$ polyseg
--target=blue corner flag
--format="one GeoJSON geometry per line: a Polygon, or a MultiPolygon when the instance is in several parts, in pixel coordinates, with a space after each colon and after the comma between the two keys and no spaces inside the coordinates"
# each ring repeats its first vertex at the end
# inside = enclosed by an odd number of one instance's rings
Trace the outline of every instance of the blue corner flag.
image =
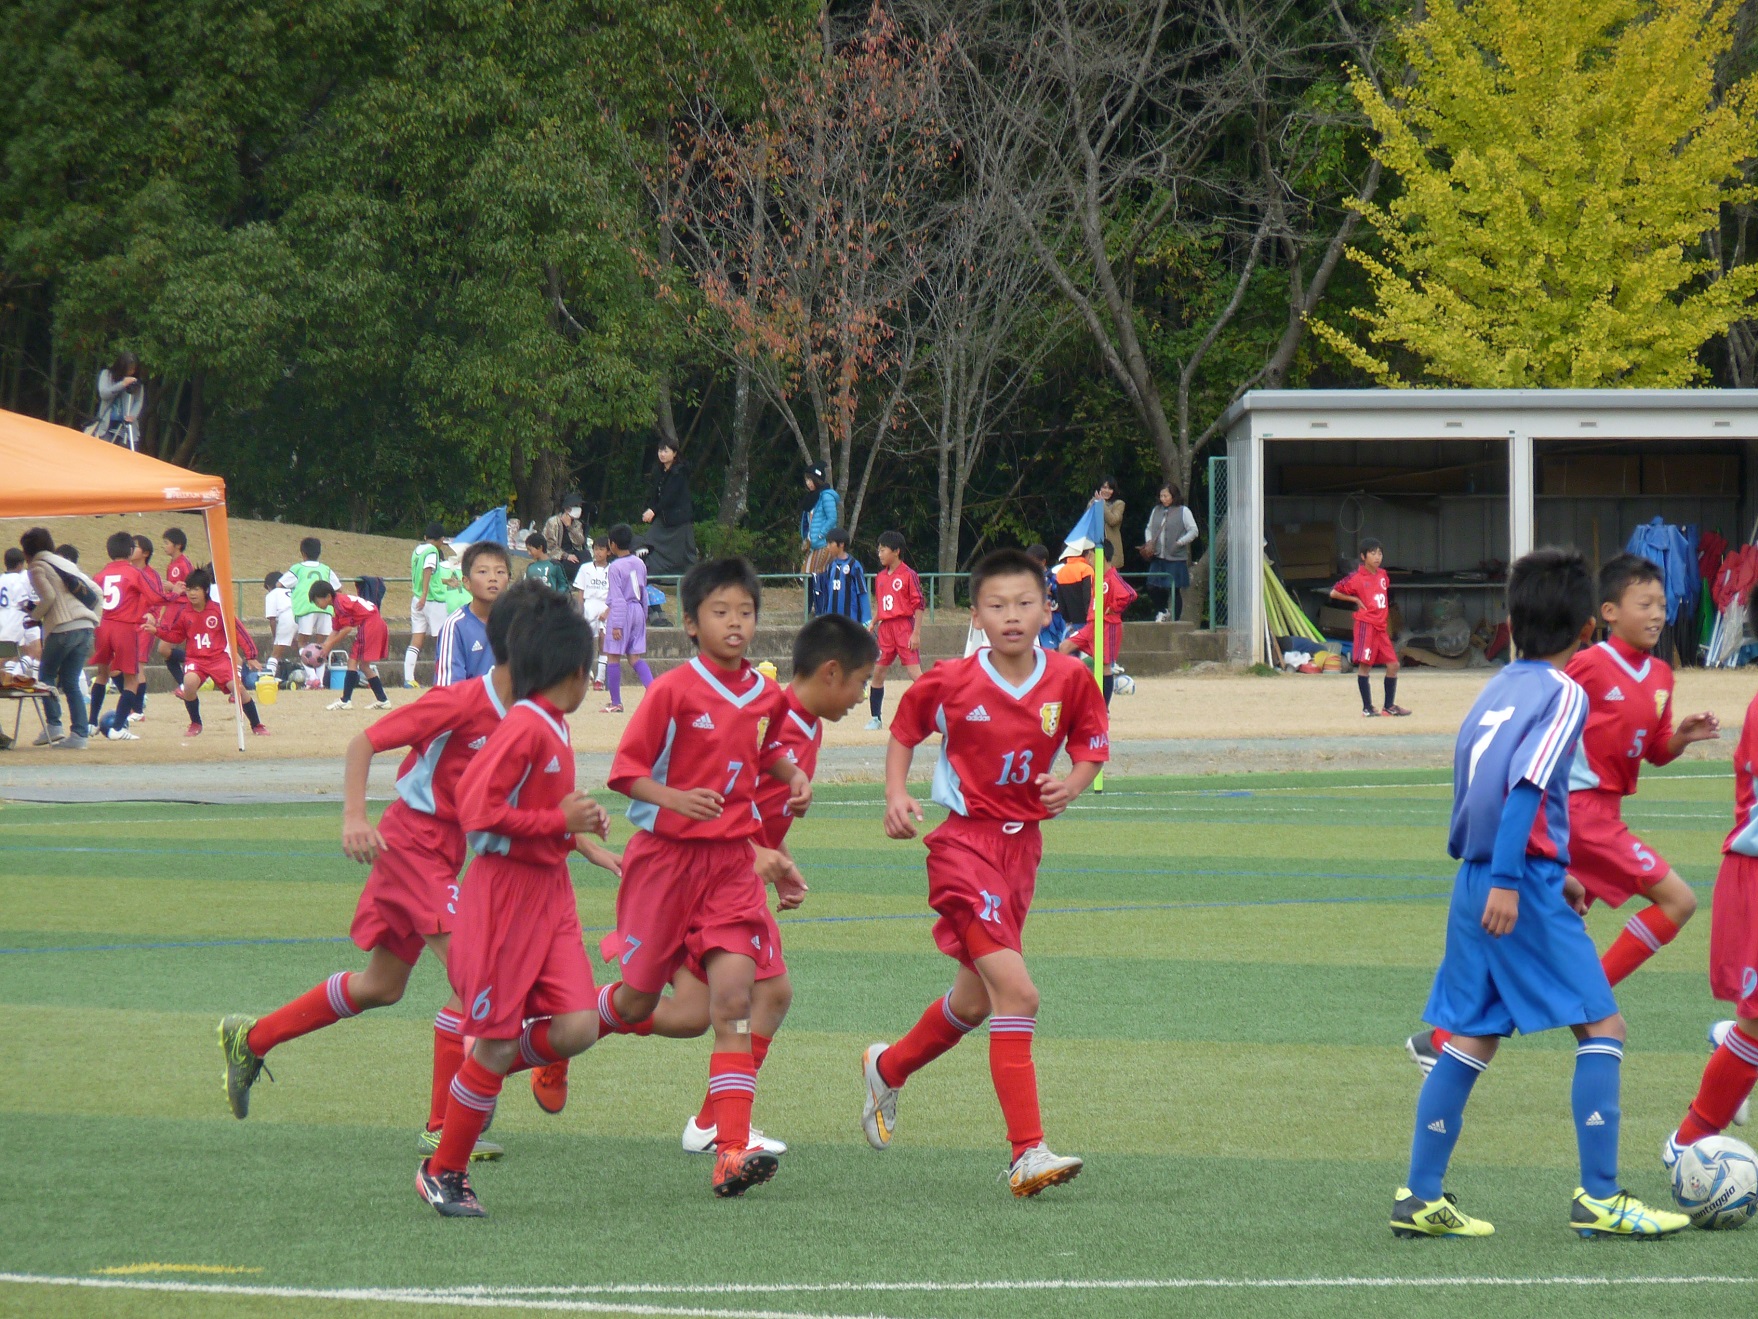
{"type": "Polygon", "coordinates": [[[492,542],[505,547],[507,540],[507,508],[503,505],[480,516],[455,536],[448,538],[451,544],[459,550],[478,542],[492,542]]]}
{"type": "Polygon", "coordinates": [[[1102,545],[1105,539],[1102,505],[1096,501],[1089,504],[1084,514],[1065,538],[1065,548],[1083,551],[1102,545]]]}

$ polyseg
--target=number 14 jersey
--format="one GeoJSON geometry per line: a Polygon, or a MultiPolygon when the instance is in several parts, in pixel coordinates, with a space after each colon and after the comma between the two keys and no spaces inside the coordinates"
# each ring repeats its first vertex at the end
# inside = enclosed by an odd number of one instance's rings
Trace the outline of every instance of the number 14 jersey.
{"type": "Polygon", "coordinates": [[[943,737],[932,785],[932,799],[963,817],[1013,822],[1047,819],[1036,777],[1048,772],[1064,744],[1072,761],[1104,763],[1108,758],[1108,716],[1099,687],[1088,670],[1072,657],[1035,649],[1035,670],[1020,686],[1009,683],[995,669],[988,647],[963,660],[937,661],[902,697],[890,733],[901,744],[914,747],[936,731],[943,737]]]}

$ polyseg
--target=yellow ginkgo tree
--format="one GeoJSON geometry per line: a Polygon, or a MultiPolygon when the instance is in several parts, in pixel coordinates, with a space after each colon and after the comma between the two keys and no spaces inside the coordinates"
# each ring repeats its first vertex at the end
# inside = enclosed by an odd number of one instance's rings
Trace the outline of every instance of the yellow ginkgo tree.
{"type": "Polygon", "coordinates": [[[1395,348],[1417,360],[1422,382],[1481,387],[1681,386],[1701,378],[1700,347],[1750,312],[1758,265],[1724,270],[1705,254],[1704,237],[1719,225],[1723,205],[1752,196],[1742,170],[1758,153],[1753,78],[1718,93],[1713,70],[1728,45],[1731,4],[1700,0],[1441,0],[1400,35],[1409,75],[1382,94],[1358,71],[1351,84],[1378,137],[1373,152],[1399,184],[1393,201],[1359,208],[1384,245],[1379,255],[1350,250],[1369,277],[1374,303],[1355,313],[1368,346],[1327,323],[1312,327],[1330,346],[1389,385],[1409,384],[1380,353],[1395,348]]]}

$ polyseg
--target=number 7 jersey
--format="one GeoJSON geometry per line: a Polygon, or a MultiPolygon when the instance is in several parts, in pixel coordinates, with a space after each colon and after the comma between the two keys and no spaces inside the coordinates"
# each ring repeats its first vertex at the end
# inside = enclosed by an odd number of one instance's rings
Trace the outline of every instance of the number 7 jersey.
{"type": "Polygon", "coordinates": [[[988,647],[962,660],[936,662],[901,698],[890,734],[903,745],[915,747],[937,731],[943,736],[932,785],[932,800],[967,818],[1020,822],[1047,819],[1036,777],[1052,771],[1053,760],[1065,744],[1072,761],[1104,763],[1109,753],[1107,710],[1091,672],[1070,656],[1034,649],[1035,670],[1020,686],[1011,685],[995,670],[988,647]]]}

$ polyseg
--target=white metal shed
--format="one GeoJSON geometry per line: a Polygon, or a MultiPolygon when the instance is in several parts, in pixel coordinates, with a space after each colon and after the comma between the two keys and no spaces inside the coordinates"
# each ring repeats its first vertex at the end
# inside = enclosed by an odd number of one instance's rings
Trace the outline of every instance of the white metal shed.
{"type": "MultiPolygon", "coordinates": [[[[1603,558],[1620,551],[1632,529],[1652,517],[1719,530],[1735,545],[1748,541],[1758,508],[1758,390],[1679,389],[1413,390],[1252,390],[1231,406],[1223,421],[1228,461],[1227,625],[1231,660],[1257,663],[1265,657],[1262,548],[1279,535],[1323,548],[1322,526],[1331,525],[1337,576],[1354,556],[1357,536],[1374,535],[1385,543],[1387,563],[1416,570],[1393,592],[1475,588],[1479,614],[1500,613],[1499,567],[1540,543],[1575,543],[1603,558]]],[[[1315,558],[1309,590],[1315,598],[1323,579],[1315,558]]]]}

